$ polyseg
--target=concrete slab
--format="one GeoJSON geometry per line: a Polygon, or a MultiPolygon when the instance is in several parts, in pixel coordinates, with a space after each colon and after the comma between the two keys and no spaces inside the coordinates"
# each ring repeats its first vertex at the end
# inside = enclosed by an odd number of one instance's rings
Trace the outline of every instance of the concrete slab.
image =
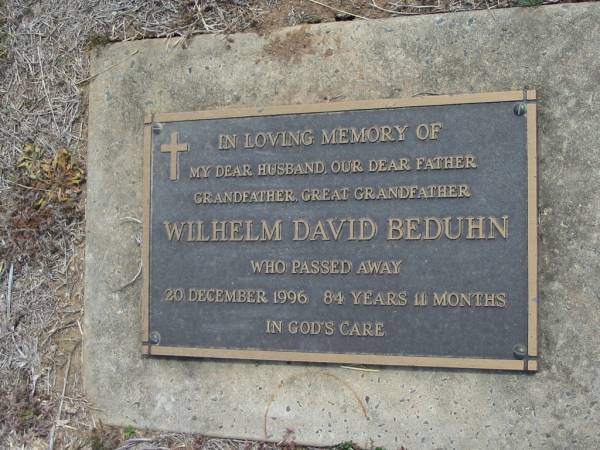
{"type": "Polygon", "coordinates": [[[331,444],[346,440],[395,448],[598,448],[600,444],[600,314],[598,310],[600,287],[600,205],[598,167],[600,160],[600,3],[579,4],[327,24],[283,31],[271,36],[234,35],[231,43],[222,36],[198,36],[185,48],[173,47],[174,41],[152,40],[115,44],[94,53],[92,73],[99,73],[90,88],[84,368],[85,386],[102,419],[109,423],[246,438],[280,440],[289,434],[300,443],[331,444]],[[142,126],[145,113],[210,109],[223,107],[269,105],[409,96],[426,93],[461,93],[520,89],[526,86],[537,89],[539,100],[541,267],[540,279],[541,371],[534,375],[425,369],[380,368],[378,372],[361,372],[328,365],[312,365],[143,358],[140,353],[139,332],[140,281],[119,290],[137,272],[141,251],[133,238],[138,226],[122,219],[129,216],[141,218],[142,126]]]}

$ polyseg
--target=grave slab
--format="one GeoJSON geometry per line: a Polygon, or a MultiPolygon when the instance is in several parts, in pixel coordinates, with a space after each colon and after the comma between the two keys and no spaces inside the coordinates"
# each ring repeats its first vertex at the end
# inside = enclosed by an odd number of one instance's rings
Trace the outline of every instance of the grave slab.
{"type": "Polygon", "coordinates": [[[600,444],[600,315],[598,308],[600,285],[599,223],[600,101],[600,3],[581,3],[575,4],[325,24],[281,30],[269,35],[196,36],[184,46],[174,40],[146,40],[116,44],[93,50],[91,74],[96,74],[90,87],[84,342],[84,381],[87,393],[105,423],[220,436],[325,445],[348,441],[391,448],[597,448],[600,444]],[[142,159],[144,116],[155,113],[403,97],[516,90],[526,88],[537,89],[538,103],[540,266],[539,278],[540,370],[535,375],[465,370],[371,367],[369,371],[348,369],[337,365],[159,358],[142,356],[140,338],[140,279],[130,284],[140,266],[141,250],[135,238],[142,228],[129,218],[142,219],[142,159]]]}

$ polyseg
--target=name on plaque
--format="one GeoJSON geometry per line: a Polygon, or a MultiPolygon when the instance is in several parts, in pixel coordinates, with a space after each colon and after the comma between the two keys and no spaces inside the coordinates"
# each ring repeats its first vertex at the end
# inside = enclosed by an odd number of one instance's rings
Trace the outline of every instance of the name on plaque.
{"type": "Polygon", "coordinates": [[[537,371],[537,222],[536,91],[519,91],[175,113],[149,114],[144,129],[144,209],[142,321],[142,349],[148,355],[493,369],[537,371]]]}

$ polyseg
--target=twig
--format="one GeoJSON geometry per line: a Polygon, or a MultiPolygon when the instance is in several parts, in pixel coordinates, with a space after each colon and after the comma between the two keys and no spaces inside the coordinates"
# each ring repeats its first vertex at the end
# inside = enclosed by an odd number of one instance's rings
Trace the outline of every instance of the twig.
{"type": "Polygon", "coordinates": [[[434,96],[441,95],[440,93],[426,92],[420,92],[412,95],[412,97],[425,96],[434,96]]]}
{"type": "Polygon", "coordinates": [[[402,3],[404,4],[396,3],[392,4],[397,8],[401,8],[402,7],[406,8],[425,9],[430,9],[441,8],[439,0],[438,0],[437,5],[421,5],[402,3]]]}
{"type": "Polygon", "coordinates": [[[123,444],[115,450],[126,450],[137,444],[146,442],[150,443],[156,440],[155,439],[147,438],[132,438],[128,440],[123,444]]]}
{"type": "MultiPolygon", "coordinates": [[[[137,272],[135,276],[128,282],[119,288],[114,292],[116,292],[120,291],[133,284],[138,278],[141,275],[142,271],[142,264],[141,261],[137,272]]],[[[139,223],[137,224],[142,224],[142,221],[136,218],[128,216],[125,217],[121,219],[121,223],[130,222],[139,223]]],[[[141,243],[141,239],[139,239],[135,238],[135,239],[139,246],[141,243]]]]}
{"type": "Polygon", "coordinates": [[[14,266],[12,262],[9,271],[7,290],[7,298],[6,296],[7,304],[7,310],[6,312],[7,318],[10,318],[11,312],[11,298],[12,294],[13,276],[13,272],[14,266]]]}
{"type": "Polygon", "coordinates": [[[351,366],[346,366],[342,365],[341,368],[352,370],[367,372],[380,372],[380,370],[379,369],[375,369],[363,368],[351,366]]]}
{"type": "Polygon", "coordinates": [[[122,218],[121,221],[122,223],[127,222],[132,222],[140,224],[142,224],[142,221],[139,219],[132,217],[127,216],[127,217],[122,218]]]}
{"type": "Polygon", "coordinates": [[[65,395],[67,382],[70,370],[72,357],[73,354],[81,342],[81,339],[73,348],[69,354],[67,362],[67,365],[64,376],[63,385],[59,406],[55,422],[52,427],[49,438],[48,450],[53,450],[54,446],[54,440],[55,430],[58,423],[60,419],[62,412],[62,408],[65,395]]]}
{"type": "Polygon", "coordinates": [[[493,21],[496,22],[496,18],[494,13],[488,2],[488,0],[485,0],[486,5],[487,9],[491,14],[493,21]]]}
{"type": "Polygon", "coordinates": [[[140,262],[138,270],[135,276],[128,282],[119,288],[114,292],[116,292],[120,291],[126,288],[131,285],[138,279],[142,272],[142,263],[140,262]]]}
{"type": "MultiPolygon", "coordinates": [[[[389,13],[396,15],[414,15],[419,14],[421,13],[409,12],[402,12],[394,10],[387,9],[379,6],[375,3],[375,0],[371,0],[371,6],[381,11],[389,13]]],[[[436,6],[432,6],[430,7],[434,7],[436,6]]],[[[402,6],[406,6],[405,5],[402,5],[402,6]]],[[[410,5],[406,5],[407,6],[409,6],[410,5]]]]}
{"type": "Polygon", "coordinates": [[[40,68],[40,73],[42,85],[43,90],[49,106],[54,124],[58,131],[58,126],[56,121],[56,117],[54,111],[50,98],[46,84],[43,70],[43,66],[40,48],[38,44],[37,50],[38,56],[38,61],[40,68]]]}
{"type": "Polygon", "coordinates": [[[50,190],[44,189],[31,187],[9,180],[3,180],[10,184],[15,185],[22,188],[30,190],[45,192],[53,192],[50,190]]]}
{"type": "Polygon", "coordinates": [[[140,52],[138,51],[140,50],[136,50],[131,53],[131,54],[119,61],[92,75],[88,77],[74,83],[75,85],[79,85],[92,80],[98,76],[110,70],[116,66],[124,62],[130,58],[140,52]]]}
{"type": "Polygon", "coordinates": [[[310,2],[314,3],[332,10],[340,13],[349,15],[358,18],[366,20],[369,20],[369,18],[356,14],[336,8],[320,2],[316,0],[307,0],[310,2]]]}
{"type": "Polygon", "coordinates": [[[77,321],[72,321],[63,326],[58,327],[50,331],[50,332],[42,342],[42,348],[46,342],[56,333],[65,329],[75,326],[79,322],[77,321]]]}

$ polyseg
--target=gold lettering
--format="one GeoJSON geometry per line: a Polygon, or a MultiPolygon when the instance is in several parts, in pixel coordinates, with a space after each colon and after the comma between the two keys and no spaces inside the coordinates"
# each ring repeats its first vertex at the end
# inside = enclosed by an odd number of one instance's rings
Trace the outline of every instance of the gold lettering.
{"type": "Polygon", "coordinates": [[[401,219],[390,218],[388,221],[388,231],[387,240],[397,240],[402,239],[404,234],[403,227],[403,223],[401,219]]]}
{"type": "Polygon", "coordinates": [[[466,217],[467,223],[467,234],[466,239],[486,239],[483,231],[484,221],[484,217],[480,216],[478,217],[466,217]],[[476,237],[475,232],[478,232],[476,237]]]}
{"type": "Polygon", "coordinates": [[[226,236],[225,232],[227,221],[218,221],[214,220],[211,222],[212,226],[212,230],[211,239],[212,241],[216,241],[225,240],[225,236],[226,236]]]}
{"type": "Polygon", "coordinates": [[[338,144],[335,138],[336,136],[336,130],[330,130],[330,131],[323,129],[322,132],[322,145],[334,144],[338,144]]]}
{"type": "Polygon", "coordinates": [[[428,240],[435,240],[439,239],[442,234],[443,228],[441,221],[439,219],[431,217],[424,218],[425,227],[425,231],[423,239],[428,240]],[[436,233],[432,234],[431,231],[431,224],[435,224],[436,229],[436,233]]]}
{"type": "Polygon", "coordinates": [[[356,143],[365,143],[365,129],[363,128],[360,129],[360,133],[356,128],[352,128],[351,130],[352,136],[352,141],[356,143]]]}
{"type": "Polygon", "coordinates": [[[356,322],[344,321],[339,324],[340,334],[344,336],[359,337],[380,337],[385,336],[384,326],[383,322],[356,322]]]}
{"type": "Polygon", "coordinates": [[[349,129],[347,128],[339,128],[338,131],[338,140],[336,143],[342,144],[346,144],[349,142],[348,135],[349,129]]]}
{"type": "Polygon", "coordinates": [[[266,241],[274,240],[279,241],[281,240],[281,228],[282,220],[276,220],[271,229],[269,229],[268,222],[264,220],[261,220],[262,228],[261,240],[266,241]]]}
{"type": "Polygon", "coordinates": [[[394,127],[398,135],[398,137],[397,141],[404,141],[405,139],[405,133],[408,127],[408,126],[405,125],[401,127],[396,125],[394,127]]]}
{"type": "Polygon", "coordinates": [[[439,131],[443,128],[443,124],[440,122],[435,122],[437,123],[432,123],[431,126],[430,139],[435,140],[437,140],[439,135],[439,131]]]}
{"type": "Polygon", "coordinates": [[[463,218],[457,216],[456,221],[458,225],[458,231],[454,234],[452,234],[452,226],[451,222],[453,217],[443,217],[444,227],[444,234],[447,238],[451,240],[455,240],[459,239],[462,235],[463,231],[463,218]]]}
{"type": "Polygon", "coordinates": [[[426,140],[429,136],[429,128],[427,124],[419,124],[416,129],[416,135],[419,140],[426,140]]]}
{"type": "Polygon", "coordinates": [[[212,166],[208,165],[209,166],[204,166],[190,167],[190,178],[208,178],[212,166]]]}
{"type": "Polygon", "coordinates": [[[181,238],[185,223],[177,222],[173,223],[166,221],[163,223],[165,227],[167,235],[168,240],[171,241],[175,238],[178,242],[181,238]]]}
{"type": "Polygon", "coordinates": [[[417,240],[421,239],[421,233],[416,233],[420,220],[419,218],[407,218],[406,220],[405,218],[406,224],[406,239],[409,240],[417,240]]]}
{"type": "Polygon", "coordinates": [[[381,142],[389,142],[393,141],[392,134],[392,129],[391,127],[386,125],[381,127],[381,142]]]}
{"type": "Polygon", "coordinates": [[[446,292],[440,293],[434,292],[433,295],[434,300],[433,305],[435,307],[446,307],[457,308],[476,307],[495,307],[502,308],[506,306],[507,298],[507,294],[504,292],[495,293],[485,292],[468,292],[464,293],[454,292],[446,292]]]}
{"type": "Polygon", "coordinates": [[[219,134],[218,141],[219,144],[218,147],[219,150],[227,150],[234,149],[237,147],[238,137],[237,135],[227,135],[219,134]]]}
{"type": "Polygon", "coordinates": [[[266,320],[266,333],[269,334],[280,334],[282,333],[282,329],[283,323],[281,320],[273,321],[275,320],[266,320]]]}
{"type": "Polygon", "coordinates": [[[495,239],[495,230],[505,239],[507,234],[508,228],[508,223],[509,217],[506,215],[502,216],[503,223],[500,225],[498,218],[494,217],[489,217],[490,223],[490,228],[489,232],[488,239],[495,239]]]}

